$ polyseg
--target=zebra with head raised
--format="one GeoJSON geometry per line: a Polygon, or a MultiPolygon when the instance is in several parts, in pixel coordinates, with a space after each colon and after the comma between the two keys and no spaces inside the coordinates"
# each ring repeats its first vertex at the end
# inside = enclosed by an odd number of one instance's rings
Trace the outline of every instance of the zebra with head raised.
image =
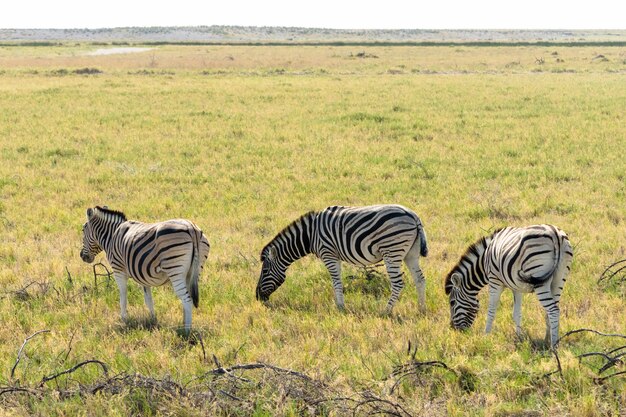
{"type": "Polygon", "coordinates": [[[91,263],[96,255],[104,250],[113,271],[120,293],[120,306],[122,319],[127,320],[127,282],[129,276],[143,286],[145,302],[153,319],[155,316],[151,287],[160,286],[170,281],[176,294],[182,302],[184,313],[184,328],[187,333],[191,327],[191,305],[198,306],[199,298],[198,282],[199,276],[210,249],[209,242],[199,228],[188,220],[178,219],[150,224],[133,221],[128,221],[124,213],[99,206],[87,209],[87,221],[83,226],[83,245],[80,255],[83,261],[91,263]]]}
{"type": "Polygon", "coordinates": [[[415,213],[401,205],[376,205],[363,207],[353,207],[331,206],[319,212],[310,212],[304,215],[280,232],[261,252],[262,270],[256,290],[257,299],[267,301],[272,293],[284,282],[287,268],[291,263],[311,253],[320,258],[330,272],[334,290],[336,306],[340,309],[344,310],[344,298],[341,277],[341,262],[345,261],[354,265],[363,266],[374,264],[383,260],[391,281],[391,295],[386,310],[390,314],[404,285],[401,267],[403,261],[407,264],[417,288],[420,309],[425,310],[425,280],[419,265],[419,256],[426,256],[428,251],[425,233],[421,221],[415,213]]]}
{"type": "Polygon", "coordinates": [[[514,302],[513,316],[516,326],[517,335],[521,334],[521,302],[523,293],[535,292],[546,314],[546,342],[555,347],[558,340],[559,320],[559,303],[562,290],[573,259],[573,251],[567,236],[563,231],[551,225],[535,225],[523,228],[508,227],[498,230],[489,236],[480,239],[469,247],[458,263],[448,274],[445,281],[445,291],[449,297],[451,313],[451,326],[458,329],[470,328],[477,315],[479,304],[477,294],[484,286],[489,285],[489,304],[487,316],[486,333],[491,331],[500,297],[505,287],[513,290],[514,302]]]}

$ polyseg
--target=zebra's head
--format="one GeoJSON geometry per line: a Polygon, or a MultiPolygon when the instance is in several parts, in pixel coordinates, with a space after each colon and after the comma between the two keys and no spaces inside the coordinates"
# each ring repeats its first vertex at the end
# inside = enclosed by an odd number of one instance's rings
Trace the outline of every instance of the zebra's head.
{"type": "Polygon", "coordinates": [[[270,295],[281,285],[284,283],[285,279],[287,266],[279,260],[276,248],[272,246],[266,246],[261,253],[262,268],[261,273],[256,290],[256,299],[265,302],[269,300],[270,295]]]}
{"type": "Polygon", "coordinates": [[[93,262],[96,255],[102,251],[102,249],[97,239],[95,234],[93,225],[92,220],[95,214],[95,210],[90,207],[87,211],[87,222],[83,226],[82,230],[83,234],[83,244],[82,249],[80,253],[80,257],[84,262],[89,263],[93,262]]]}
{"type": "Polygon", "coordinates": [[[471,327],[477,315],[479,307],[479,302],[475,294],[468,292],[463,286],[463,274],[454,268],[446,277],[445,288],[446,293],[449,297],[451,320],[451,326],[457,330],[465,330],[471,327]]]}

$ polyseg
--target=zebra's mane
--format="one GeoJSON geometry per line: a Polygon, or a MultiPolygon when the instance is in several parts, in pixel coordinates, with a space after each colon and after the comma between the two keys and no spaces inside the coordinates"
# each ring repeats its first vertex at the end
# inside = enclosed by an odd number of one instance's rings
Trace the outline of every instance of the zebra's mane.
{"type": "Polygon", "coordinates": [[[304,214],[284,228],[280,232],[262,249],[261,254],[261,262],[263,259],[263,255],[269,247],[271,247],[275,241],[293,226],[298,224],[302,222],[306,218],[312,217],[320,212],[312,210],[304,214]]]}
{"type": "Polygon", "coordinates": [[[109,214],[118,217],[120,217],[123,221],[127,221],[127,217],[126,216],[123,212],[109,209],[104,207],[98,206],[96,206],[96,209],[100,212],[104,213],[105,214],[109,214]]]}
{"type": "Polygon", "coordinates": [[[457,263],[454,266],[447,275],[445,279],[445,289],[446,295],[449,295],[452,289],[451,276],[456,271],[463,261],[468,261],[471,259],[471,255],[478,255],[480,249],[484,248],[486,245],[486,240],[492,237],[499,232],[505,228],[499,228],[487,236],[484,236],[480,238],[468,247],[457,263]]]}

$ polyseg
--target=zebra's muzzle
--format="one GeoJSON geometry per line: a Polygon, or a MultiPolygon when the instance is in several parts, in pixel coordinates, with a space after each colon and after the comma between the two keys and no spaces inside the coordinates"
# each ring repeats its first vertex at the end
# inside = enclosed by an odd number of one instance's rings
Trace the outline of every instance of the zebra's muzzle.
{"type": "Polygon", "coordinates": [[[80,255],[81,258],[84,262],[89,263],[93,262],[94,258],[95,257],[91,255],[83,252],[81,250],[80,255]]]}

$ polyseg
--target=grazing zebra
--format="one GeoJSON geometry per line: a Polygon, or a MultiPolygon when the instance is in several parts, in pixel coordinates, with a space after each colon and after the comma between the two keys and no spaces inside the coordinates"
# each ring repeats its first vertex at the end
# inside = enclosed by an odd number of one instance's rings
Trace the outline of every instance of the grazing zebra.
{"type": "Polygon", "coordinates": [[[401,268],[403,259],[412,274],[417,289],[420,309],[425,310],[425,280],[419,265],[419,256],[426,256],[428,251],[425,233],[421,221],[415,213],[401,205],[377,205],[363,207],[352,207],[332,206],[318,212],[310,212],[304,215],[280,232],[261,252],[262,270],[256,290],[256,298],[266,302],[272,293],[284,282],[287,268],[293,262],[311,253],[321,259],[329,271],[332,278],[336,304],[339,309],[344,310],[344,298],[341,277],[341,261],[360,266],[370,265],[384,260],[387,271],[391,281],[391,295],[385,312],[390,313],[404,285],[401,268]]]}
{"type": "Polygon", "coordinates": [[[559,302],[562,290],[571,266],[573,251],[567,236],[563,231],[551,225],[535,225],[523,228],[508,227],[498,230],[491,235],[480,239],[468,248],[458,263],[447,275],[445,283],[445,291],[449,297],[451,312],[451,326],[457,329],[465,329],[471,327],[478,311],[479,304],[477,293],[489,283],[489,304],[487,316],[486,333],[491,331],[499,299],[504,289],[509,288],[513,291],[514,301],[513,317],[516,325],[516,333],[521,335],[521,302],[523,293],[535,292],[546,314],[546,342],[555,347],[558,340],[559,320],[559,302]]]}
{"type": "Polygon", "coordinates": [[[155,316],[151,287],[163,285],[169,280],[172,284],[175,292],[182,302],[184,313],[184,328],[187,333],[191,328],[191,304],[198,308],[199,297],[198,282],[199,276],[210,249],[209,242],[199,228],[188,220],[179,219],[150,224],[133,221],[128,221],[124,213],[99,206],[87,209],[87,221],[83,226],[83,245],[80,255],[83,261],[89,263],[93,262],[95,256],[103,250],[113,270],[115,279],[119,288],[121,316],[124,321],[127,317],[127,282],[129,276],[143,286],[145,302],[154,320],[155,316]]]}

